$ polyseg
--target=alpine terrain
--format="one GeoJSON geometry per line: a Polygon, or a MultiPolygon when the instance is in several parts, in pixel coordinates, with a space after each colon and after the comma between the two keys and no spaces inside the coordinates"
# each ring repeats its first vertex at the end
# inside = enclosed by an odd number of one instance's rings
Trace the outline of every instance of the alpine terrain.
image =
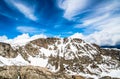
{"type": "Polygon", "coordinates": [[[40,38],[38,39],[32,40],[23,45],[14,45],[10,43],[6,43],[0,42],[0,79],[120,79],[120,50],[118,49],[102,48],[95,44],[91,44],[86,42],[81,39],[75,38],[40,38]]]}

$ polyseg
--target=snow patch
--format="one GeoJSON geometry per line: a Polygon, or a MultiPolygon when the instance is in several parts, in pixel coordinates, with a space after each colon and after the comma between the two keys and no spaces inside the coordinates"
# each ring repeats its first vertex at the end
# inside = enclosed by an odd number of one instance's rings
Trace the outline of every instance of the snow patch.
{"type": "Polygon", "coordinates": [[[28,65],[29,63],[23,59],[24,58],[20,55],[19,55],[15,58],[7,58],[0,56],[0,60],[2,63],[1,62],[0,66],[9,65],[9,66],[12,65],[28,65]]]}
{"type": "Polygon", "coordinates": [[[37,57],[35,57],[29,56],[28,60],[30,61],[30,65],[43,67],[47,67],[46,66],[48,62],[48,60],[46,59],[41,58],[37,57]]]}
{"type": "Polygon", "coordinates": [[[110,72],[109,73],[105,72],[102,72],[101,76],[108,76],[118,78],[120,78],[120,70],[110,70],[110,72]]]}

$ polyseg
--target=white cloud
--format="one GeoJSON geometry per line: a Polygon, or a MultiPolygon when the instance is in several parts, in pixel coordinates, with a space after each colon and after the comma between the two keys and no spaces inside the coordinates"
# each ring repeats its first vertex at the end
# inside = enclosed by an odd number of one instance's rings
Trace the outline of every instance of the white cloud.
{"type": "Polygon", "coordinates": [[[82,21],[84,22],[81,24],[77,24],[77,25],[73,27],[78,28],[88,27],[89,29],[88,25],[89,26],[97,28],[95,27],[100,25],[100,23],[105,22],[106,19],[109,19],[110,15],[111,14],[107,13],[100,16],[97,16],[93,18],[89,18],[88,20],[88,18],[82,21]]]}
{"type": "Polygon", "coordinates": [[[25,17],[26,17],[34,21],[38,20],[37,19],[37,18],[34,14],[34,8],[28,6],[20,2],[18,2],[14,0],[8,0],[10,1],[6,0],[5,0],[8,5],[13,8],[13,7],[20,11],[21,13],[25,15],[25,17]]]}
{"type": "Polygon", "coordinates": [[[81,33],[76,33],[72,35],[71,34],[70,38],[78,38],[83,39],[84,37],[85,36],[81,33]]]}
{"type": "Polygon", "coordinates": [[[91,31],[91,29],[95,31],[93,32],[92,33],[88,35],[84,35],[80,33],[77,33],[77,36],[76,34],[72,35],[75,37],[82,36],[82,40],[83,39],[89,42],[98,44],[99,45],[115,45],[120,42],[120,17],[119,17],[120,15],[120,14],[119,14],[116,12],[114,11],[118,10],[119,6],[120,6],[118,2],[113,1],[109,2],[106,4],[107,3],[103,4],[102,4],[98,6],[91,10],[93,10],[93,13],[92,13],[88,16],[83,19],[82,20],[83,23],[81,24],[76,25],[75,28],[83,28],[83,27],[87,29],[88,30],[83,31],[87,33],[87,31],[91,31]]]}
{"type": "Polygon", "coordinates": [[[47,38],[47,36],[43,34],[36,35],[32,36],[29,36],[29,34],[21,34],[23,35],[18,35],[18,36],[12,39],[8,39],[7,36],[0,36],[0,39],[4,39],[2,40],[0,40],[0,42],[3,42],[11,44],[13,46],[22,46],[26,44],[30,41],[40,38],[47,38]]]}
{"type": "MultiPolygon", "coordinates": [[[[116,34],[112,34],[104,31],[99,31],[101,32],[95,32],[89,35],[84,35],[81,33],[76,33],[70,36],[70,38],[79,38],[91,43],[95,43],[102,46],[103,45],[113,45],[113,46],[117,44],[119,41],[120,43],[120,33],[116,34]]],[[[33,35],[35,36],[29,36],[29,34],[21,34],[23,35],[18,35],[18,36],[12,39],[8,39],[7,36],[0,36],[0,42],[3,42],[11,44],[13,46],[22,46],[26,44],[30,41],[40,38],[47,38],[47,36],[43,34],[33,35]]],[[[60,38],[62,37],[57,37],[60,38]]]]}
{"type": "Polygon", "coordinates": [[[73,16],[77,15],[78,13],[79,12],[85,8],[88,3],[89,0],[66,0],[62,1],[64,0],[59,0],[58,4],[60,8],[64,9],[65,10],[64,17],[68,19],[69,20],[71,20],[73,16]]]}
{"type": "Polygon", "coordinates": [[[117,1],[113,0],[110,0],[112,1],[107,1],[101,4],[100,4],[94,8],[95,10],[93,14],[95,15],[96,14],[100,14],[113,12],[115,10],[119,9],[119,5],[120,6],[118,1],[116,0],[117,1]]]}
{"type": "Polygon", "coordinates": [[[103,16],[99,16],[89,19],[85,20],[83,23],[84,26],[87,26],[92,24],[92,25],[100,22],[108,18],[110,15],[108,12],[107,14],[101,15],[103,16]]]}
{"type": "Polygon", "coordinates": [[[117,1],[107,1],[104,3],[102,3],[88,10],[88,11],[92,12],[88,14],[90,15],[82,19],[80,19],[80,22],[83,22],[82,26],[81,24],[74,27],[76,28],[80,28],[84,26],[84,27],[91,26],[96,26],[94,27],[98,26],[98,23],[100,26],[101,22],[103,22],[101,23],[106,22],[106,20],[116,17],[117,14],[112,14],[115,13],[113,12],[118,13],[114,11],[120,10],[119,9],[120,5],[119,4],[117,1]]]}
{"type": "Polygon", "coordinates": [[[119,42],[120,42],[120,33],[116,34],[112,34],[104,31],[99,31],[101,32],[95,32],[89,35],[84,35],[81,33],[76,33],[69,37],[74,38],[79,38],[91,43],[95,43],[101,46],[108,45],[114,46],[115,45],[119,42]]]}
{"type": "Polygon", "coordinates": [[[43,34],[38,34],[40,35],[35,35],[31,37],[31,40],[41,38],[47,38],[47,36],[43,34]]]}
{"type": "Polygon", "coordinates": [[[7,36],[3,35],[5,36],[0,36],[0,42],[2,42],[8,39],[7,36]]]}
{"type": "Polygon", "coordinates": [[[41,29],[33,27],[27,26],[19,26],[15,29],[22,33],[28,33],[32,34],[39,33],[43,33],[47,30],[43,29],[41,29]]]}
{"type": "Polygon", "coordinates": [[[31,33],[29,32],[34,33],[38,31],[38,29],[34,27],[24,26],[19,26],[16,28],[19,32],[24,33],[31,33]]]}
{"type": "MultiPolygon", "coordinates": [[[[98,5],[92,4],[90,3],[94,3],[94,1],[84,0],[59,0],[58,2],[58,6],[65,11],[65,12],[63,17],[69,20],[74,20],[74,16],[75,16],[81,13],[88,11],[92,12],[88,14],[90,14],[90,16],[86,16],[88,17],[83,19],[86,19],[93,18],[97,16],[97,17],[101,15],[102,14],[104,14],[112,12],[117,9],[119,10],[119,2],[117,1],[106,1],[103,3],[99,3],[98,5]],[[90,5],[92,6],[89,6],[90,5]]],[[[98,18],[98,19],[102,19],[103,18],[98,18]]],[[[105,16],[103,16],[104,19],[105,16]]]]}
{"type": "Polygon", "coordinates": [[[110,18],[109,16],[107,19],[105,18],[98,21],[97,17],[92,20],[93,19],[90,19],[86,21],[84,21],[83,25],[90,26],[86,28],[96,29],[94,30],[99,30],[100,32],[104,32],[108,33],[112,35],[113,34],[120,34],[120,30],[119,32],[120,28],[120,24],[119,20],[120,22],[120,17],[116,16],[113,16],[112,18],[112,14],[110,18]],[[95,21],[95,19],[96,19],[96,20],[95,21]]]}
{"type": "Polygon", "coordinates": [[[34,21],[35,21],[37,20],[36,15],[35,17],[33,10],[32,12],[31,8],[27,7],[27,6],[20,3],[14,3],[14,4],[18,10],[22,13],[28,18],[34,21]]]}
{"type": "Polygon", "coordinates": [[[102,18],[102,19],[98,21],[98,19],[96,19],[97,17],[95,19],[91,20],[92,19],[85,21],[84,25],[85,24],[90,27],[86,27],[88,28],[95,29],[95,30],[99,30],[100,31],[96,31],[88,35],[84,35],[80,33],[77,33],[72,36],[77,37],[83,37],[81,38],[89,42],[94,43],[95,43],[102,46],[105,45],[112,45],[113,46],[120,42],[120,24],[119,20],[120,22],[120,17],[115,16],[117,17],[110,17],[107,19],[102,18]]]}
{"type": "Polygon", "coordinates": [[[104,19],[104,20],[100,22],[95,24],[94,26],[98,26],[97,29],[98,29],[106,31],[110,33],[114,33],[119,32],[120,26],[120,21],[119,23],[120,17],[115,16],[117,17],[112,17],[108,19],[104,19]],[[109,29],[109,30],[108,31],[108,29],[109,29]]]}

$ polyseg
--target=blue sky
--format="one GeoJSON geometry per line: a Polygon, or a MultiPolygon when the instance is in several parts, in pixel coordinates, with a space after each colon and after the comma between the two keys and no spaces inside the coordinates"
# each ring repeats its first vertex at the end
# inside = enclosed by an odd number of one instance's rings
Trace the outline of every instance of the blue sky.
{"type": "Polygon", "coordinates": [[[0,0],[0,37],[6,36],[7,38],[12,39],[20,35],[24,34],[28,34],[31,36],[42,34],[43,34],[49,37],[56,37],[54,36],[63,37],[70,37],[68,36],[75,37],[79,37],[91,42],[96,43],[100,45],[115,45],[120,44],[120,0],[0,0]]]}

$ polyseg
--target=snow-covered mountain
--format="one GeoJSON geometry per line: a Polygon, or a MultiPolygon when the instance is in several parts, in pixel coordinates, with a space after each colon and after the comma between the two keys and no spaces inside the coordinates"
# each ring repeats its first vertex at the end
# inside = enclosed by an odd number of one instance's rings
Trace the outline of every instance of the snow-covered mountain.
{"type": "Polygon", "coordinates": [[[71,75],[80,75],[86,78],[92,78],[97,79],[106,76],[114,77],[119,79],[120,77],[119,72],[120,74],[120,65],[119,56],[120,50],[112,49],[103,49],[99,47],[99,46],[95,44],[91,44],[84,41],[80,39],[74,38],[41,38],[29,42],[25,45],[21,46],[15,46],[5,43],[0,43],[0,66],[9,66],[13,65],[24,66],[32,65],[33,66],[38,66],[47,68],[51,71],[57,73],[65,73],[71,75]]]}

